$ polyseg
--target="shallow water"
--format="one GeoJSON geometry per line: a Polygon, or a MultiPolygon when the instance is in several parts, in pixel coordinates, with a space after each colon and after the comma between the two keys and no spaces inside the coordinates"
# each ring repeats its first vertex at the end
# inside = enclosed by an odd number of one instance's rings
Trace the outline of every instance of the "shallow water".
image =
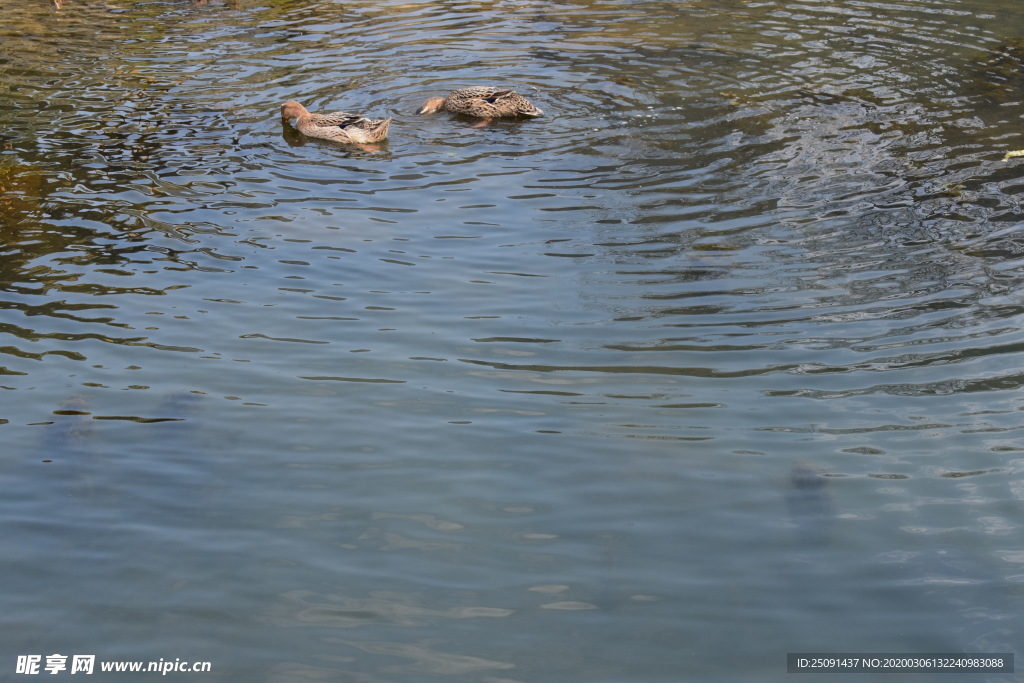
{"type": "Polygon", "coordinates": [[[169,679],[207,681],[783,681],[787,652],[1013,652],[1021,628],[1022,360],[1024,163],[1001,158],[1022,147],[1023,8],[1009,0],[761,3],[737,1],[531,3],[105,2],[0,7],[0,379],[4,444],[4,663],[12,671],[19,655],[94,654],[98,661],[210,661],[210,673],[169,673],[169,679]],[[427,96],[472,84],[511,84],[546,112],[542,119],[486,122],[412,114],[427,96]],[[279,104],[294,97],[311,108],[395,117],[387,143],[353,148],[304,138],[279,120],[279,104]]]}

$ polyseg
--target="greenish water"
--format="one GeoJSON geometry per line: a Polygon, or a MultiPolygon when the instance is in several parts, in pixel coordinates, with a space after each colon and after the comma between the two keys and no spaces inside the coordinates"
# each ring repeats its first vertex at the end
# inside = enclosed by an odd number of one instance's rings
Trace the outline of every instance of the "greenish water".
{"type": "Polygon", "coordinates": [[[402,3],[278,1],[203,4],[115,1],[0,6],[0,366],[4,550],[0,668],[13,678],[20,655],[96,655],[95,680],[127,680],[132,674],[99,672],[100,661],[208,661],[210,672],[167,674],[168,681],[785,681],[787,652],[1013,652],[1021,632],[1024,562],[1021,546],[1024,266],[1024,161],[1001,158],[1024,145],[1024,8],[1009,0],[761,3],[739,1],[402,3]],[[475,84],[513,85],[546,112],[539,120],[478,122],[412,113],[428,96],[475,84]],[[394,117],[388,142],[360,149],[302,138],[277,113],[288,98],[317,110],[394,117]]]}

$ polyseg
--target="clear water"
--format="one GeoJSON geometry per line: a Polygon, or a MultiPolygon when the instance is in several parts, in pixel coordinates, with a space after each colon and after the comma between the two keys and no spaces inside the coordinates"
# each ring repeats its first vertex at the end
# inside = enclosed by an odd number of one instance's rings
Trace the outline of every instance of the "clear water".
{"type": "MultiPolygon", "coordinates": [[[[4,550],[0,667],[13,677],[18,655],[95,654],[98,661],[210,661],[210,673],[169,673],[168,681],[786,681],[786,652],[1013,652],[1023,626],[1024,556],[1021,545],[1024,312],[1024,162],[1001,158],[1023,144],[1024,10],[1016,0],[758,3],[739,0],[433,3],[242,0],[227,4],[69,0],[60,11],[28,1],[0,6],[0,359],[4,550]],[[479,122],[412,113],[427,96],[474,84],[513,85],[547,113],[540,120],[479,122]],[[357,149],[304,138],[279,120],[279,104],[294,97],[311,109],[395,117],[387,143],[357,149]]],[[[127,680],[98,670],[91,680],[127,680]]]]}

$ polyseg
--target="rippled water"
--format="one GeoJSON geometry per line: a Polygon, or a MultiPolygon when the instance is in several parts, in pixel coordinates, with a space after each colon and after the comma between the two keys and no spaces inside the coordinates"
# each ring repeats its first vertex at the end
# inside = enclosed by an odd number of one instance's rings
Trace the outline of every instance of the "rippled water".
{"type": "Polygon", "coordinates": [[[1024,144],[1022,5],[1008,0],[802,1],[380,3],[240,0],[228,3],[70,1],[56,12],[41,1],[0,6],[0,384],[3,402],[4,668],[13,672],[19,655],[95,654],[98,660],[210,661],[213,671],[168,678],[209,681],[770,681],[786,679],[786,652],[1013,652],[1023,625],[1024,555],[1020,545],[1024,279],[1024,161],[1002,158],[1024,144]],[[427,96],[474,84],[513,85],[545,111],[543,119],[484,122],[412,113],[427,96]],[[387,143],[359,148],[306,139],[279,120],[279,104],[294,97],[311,109],[395,117],[387,143]]]}

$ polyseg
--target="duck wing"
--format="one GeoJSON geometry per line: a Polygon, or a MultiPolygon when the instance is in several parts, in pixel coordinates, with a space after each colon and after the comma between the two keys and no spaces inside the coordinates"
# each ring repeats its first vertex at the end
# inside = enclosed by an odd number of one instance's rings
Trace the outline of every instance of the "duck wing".
{"type": "Polygon", "coordinates": [[[350,126],[362,127],[360,124],[369,120],[359,115],[343,112],[334,112],[323,114],[310,114],[309,120],[313,125],[326,127],[335,126],[343,128],[350,126]]]}
{"type": "Polygon", "coordinates": [[[485,86],[474,86],[457,91],[456,95],[466,99],[477,99],[492,103],[513,93],[512,89],[501,89],[485,86]]]}

